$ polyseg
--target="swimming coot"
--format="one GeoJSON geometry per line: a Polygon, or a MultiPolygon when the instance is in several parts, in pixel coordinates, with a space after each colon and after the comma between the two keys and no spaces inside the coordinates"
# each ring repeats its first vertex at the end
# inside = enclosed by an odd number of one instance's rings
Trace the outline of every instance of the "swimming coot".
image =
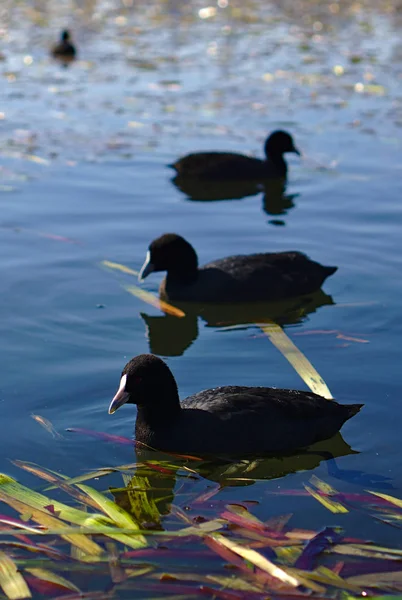
{"type": "Polygon", "coordinates": [[[76,56],[77,52],[75,46],[71,43],[71,39],[70,32],[67,30],[62,31],[60,41],[52,49],[52,56],[57,59],[65,61],[69,61],[73,60],[76,56]]]}
{"type": "Polygon", "coordinates": [[[119,388],[108,409],[111,415],[125,403],[137,404],[137,415],[135,429],[136,440],[158,450],[194,454],[235,454],[239,455],[273,453],[287,453],[329,438],[336,434],[345,422],[359,411],[363,404],[342,405],[310,392],[262,387],[228,386],[205,390],[188,397],[180,403],[176,381],[168,366],[159,358],[151,354],[143,354],[131,359],[123,369],[119,388]]]}
{"type": "Polygon", "coordinates": [[[161,283],[160,294],[162,298],[172,301],[182,301],[211,302],[215,303],[230,302],[274,301],[306,294],[319,289],[325,279],[336,271],[338,267],[326,267],[309,259],[306,255],[296,251],[286,252],[230,256],[207,264],[199,268],[197,255],[190,243],[177,234],[167,233],[156,239],[150,244],[144,264],[139,275],[140,282],[154,271],[167,271],[167,275],[161,283]]]}
{"type": "Polygon", "coordinates": [[[170,166],[175,169],[180,176],[214,180],[262,180],[270,178],[285,178],[287,173],[287,166],[283,154],[288,153],[301,154],[295,146],[292,136],[287,132],[279,130],[272,133],[265,142],[265,159],[254,158],[242,154],[229,152],[200,152],[187,155],[179,159],[170,166]]]}

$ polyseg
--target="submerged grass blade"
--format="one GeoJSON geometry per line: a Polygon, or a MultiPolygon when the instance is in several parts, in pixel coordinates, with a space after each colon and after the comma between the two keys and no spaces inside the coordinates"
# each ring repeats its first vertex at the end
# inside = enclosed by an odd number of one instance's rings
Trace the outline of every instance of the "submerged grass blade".
{"type": "MultiPolygon", "coordinates": [[[[64,520],[79,525],[84,525],[88,518],[89,514],[81,510],[69,506],[45,496],[26,487],[18,483],[17,481],[6,475],[0,473],[0,499],[5,499],[6,502],[13,506],[12,500],[21,502],[29,507],[46,513],[55,518],[64,520]]],[[[90,515],[93,517],[98,517],[104,519],[103,515],[100,513],[96,515],[90,515]]]]}
{"type": "Polygon", "coordinates": [[[13,560],[9,556],[0,550],[0,585],[9,600],[18,600],[32,597],[30,591],[22,575],[18,572],[17,567],[13,560]]]}
{"type": "Polygon", "coordinates": [[[149,493],[151,486],[147,477],[139,477],[135,475],[131,477],[123,475],[123,480],[126,484],[126,497],[130,506],[130,513],[134,515],[138,522],[148,522],[159,523],[161,516],[158,508],[153,498],[149,493]]]}
{"type": "Polygon", "coordinates": [[[96,431],[90,430],[83,428],[75,428],[71,427],[66,429],[67,432],[77,433],[100,439],[107,442],[118,443],[125,445],[133,446],[133,440],[129,438],[124,437],[96,431]]]}
{"type": "MultiPolygon", "coordinates": [[[[141,300],[161,310],[166,313],[180,318],[185,316],[184,312],[178,308],[160,299],[153,294],[135,285],[123,285],[124,289],[141,300]]],[[[124,265],[110,261],[104,260],[99,264],[104,267],[122,272],[131,275],[138,276],[139,272],[124,265]]]]}
{"type": "Polygon", "coordinates": [[[63,436],[58,432],[50,421],[44,417],[41,416],[36,414],[31,414],[31,417],[39,424],[51,434],[53,438],[58,439],[62,439],[63,436]]]}
{"type": "Polygon", "coordinates": [[[347,513],[350,511],[346,507],[339,502],[331,499],[320,494],[312,488],[306,485],[303,485],[309,494],[313,497],[325,507],[333,513],[347,513]]]}
{"type": "Polygon", "coordinates": [[[122,264],[116,263],[111,261],[103,260],[100,264],[105,267],[110,269],[117,270],[124,273],[132,275],[137,277],[139,274],[139,272],[126,266],[122,264]]]}
{"type": "MultiPolygon", "coordinates": [[[[82,484],[77,484],[77,486],[93,500],[94,500],[99,507],[118,526],[123,528],[132,529],[137,532],[141,529],[138,524],[131,515],[100,492],[89,486],[82,484]]],[[[128,536],[125,535],[122,541],[135,548],[142,548],[147,546],[148,544],[145,538],[141,535],[136,535],[135,537],[126,539],[128,536]]]]}
{"type": "Polygon", "coordinates": [[[47,470],[42,469],[33,463],[25,463],[19,460],[13,460],[13,464],[49,482],[62,489],[74,497],[78,501],[95,509],[98,510],[98,505],[87,496],[74,488],[66,484],[63,476],[54,473],[47,470]]]}
{"type": "Polygon", "coordinates": [[[402,508],[402,500],[398,498],[394,497],[390,495],[378,492],[367,490],[369,493],[384,500],[389,503],[400,508],[402,508]]]}
{"type": "Polygon", "coordinates": [[[318,394],[327,399],[334,399],[325,382],[313,366],[286,334],[280,326],[273,322],[259,325],[264,334],[265,333],[272,343],[283,355],[293,367],[307,385],[314,393],[318,394]]]}
{"type": "Polygon", "coordinates": [[[249,562],[266,572],[272,577],[291,587],[298,587],[301,582],[295,577],[289,574],[283,569],[273,563],[255,550],[238,544],[230,539],[218,534],[216,534],[211,536],[214,541],[222,545],[249,562]]]}
{"type": "Polygon", "coordinates": [[[150,292],[147,291],[134,285],[123,285],[124,289],[141,300],[157,308],[166,313],[180,318],[185,317],[185,313],[180,309],[162,300],[161,300],[150,292]]]}
{"type": "Polygon", "coordinates": [[[53,584],[70,591],[81,593],[79,588],[71,582],[59,575],[47,569],[34,567],[35,568],[25,568],[25,571],[37,578],[48,583],[53,584]]]}

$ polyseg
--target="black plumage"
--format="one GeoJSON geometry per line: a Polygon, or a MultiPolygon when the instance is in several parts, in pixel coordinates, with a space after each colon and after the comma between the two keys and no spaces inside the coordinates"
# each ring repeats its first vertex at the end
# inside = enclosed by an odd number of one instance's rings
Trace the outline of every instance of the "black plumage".
{"type": "Polygon", "coordinates": [[[310,392],[262,387],[228,386],[205,390],[188,397],[180,403],[176,381],[168,366],[159,358],[150,354],[143,354],[132,359],[123,369],[120,387],[109,408],[109,413],[114,413],[123,403],[137,403],[137,416],[135,428],[136,440],[157,450],[198,454],[234,454],[241,455],[275,453],[288,453],[329,438],[339,431],[343,423],[361,410],[362,404],[342,405],[310,392]]]}
{"type": "Polygon", "coordinates": [[[70,61],[75,59],[77,52],[75,46],[72,44],[70,32],[67,30],[63,30],[61,34],[60,40],[52,49],[52,56],[57,59],[64,61],[70,61]]]}
{"type": "Polygon", "coordinates": [[[292,153],[301,154],[295,146],[292,136],[287,132],[279,130],[273,132],[267,139],[264,146],[265,159],[259,159],[238,153],[228,152],[204,152],[192,153],[181,158],[171,165],[181,177],[215,180],[262,180],[270,178],[285,178],[287,174],[287,165],[284,159],[284,153],[292,153]]]}
{"type": "Polygon", "coordinates": [[[146,260],[140,272],[140,280],[156,271],[167,271],[167,275],[160,285],[160,294],[162,298],[172,301],[189,301],[218,303],[235,302],[274,301],[306,294],[319,289],[325,279],[336,271],[338,267],[327,267],[311,260],[305,255],[297,251],[231,256],[211,262],[199,268],[196,252],[186,240],[177,234],[164,234],[151,243],[146,260]]]}

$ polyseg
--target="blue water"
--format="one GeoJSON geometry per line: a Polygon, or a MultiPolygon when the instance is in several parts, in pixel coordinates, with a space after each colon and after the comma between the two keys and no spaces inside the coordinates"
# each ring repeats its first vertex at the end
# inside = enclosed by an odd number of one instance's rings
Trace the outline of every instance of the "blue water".
{"type": "MultiPolygon", "coordinates": [[[[209,19],[199,19],[200,1],[183,6],[172,1],[168,6],[156,2],[124,9],[117,3],[85,4],[82,13],[63,13],[64,7],[25,2],[10,8],[1,47],[0,128],[0,241],[1,413],[0,470],[23,481],[32,481],[9,460],[30,460],[70,475],[135,460],[131,448],[64,431],[71,426],[131,437],[136,409],[127,406],[112,417],[106,413],[126,360],[156,347],[175,373],[182,397],[204,388],[228,384],[264,385],[307,388],[300,378],[254,323],[209,322],[200,317],[178,324],[125,291],[121,284],[137,283],[129,277],[101,269],[99,262],[105,259],[140,269],[150,240],[167,230],[182,234],[195,246],[201,263],[235,253],[300,250],[324,264],[337,265],[340,270],[323,285],[328,298],[311,312],[284,322],[286,332],[319,371],[337,400],[364,403],[366,408],[343,428],[344,443],[337,466],[390,477],[397,496],[402,494],[400,432],[402,374],[400,364],[402,269],[401,147],[402,99],[400,92],[401,54],[397,14],[366,4],[358,11],[345,4],[336,13],[301,2],[299,14],[291,4],[234,3],[209,19]],[[263,210],[263,193],[230,202],[193,202],[173,185],[167,164],[188,151],[226,149],[260,154],[268,131],[280,127],[291,131],[304,158],[291,157],[287,193],[295,205],[272,215],[263,210]],[[66,22],[72,28],[80,51],[79,60],[67,70],[49,61],[47,49],[66,22]],[[32,418],[33,413],[50,421],[62,437],[54,437],[32,418]],[[146,325],[142,314],[157,317],[146,325]]],[[[263,481],[247,488],[225,488],[223,498],[261,499],[260,518],[281,512],[297,512],[304,527],[332,518],[323,508],[300,500],[266,495],[274,490],[298,487],[314,473],[340,487],[356,489],[329,477],[326,462],[313,461],[311,470],[285,475],[263,461],[253,475],[263,481]]],[[[157,293],[160,276],[148,277],[144,288],[157,293]]],[[[358,528],[360,518],[349,514],[348,520],[358,528]]]]}

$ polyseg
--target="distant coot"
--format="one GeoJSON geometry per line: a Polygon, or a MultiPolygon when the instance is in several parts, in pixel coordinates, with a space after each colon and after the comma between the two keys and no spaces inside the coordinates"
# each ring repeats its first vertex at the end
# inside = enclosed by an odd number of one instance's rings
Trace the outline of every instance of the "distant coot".
{"type": "Polygon", "coordinates": [[[180,403],[176,381],[167,364],[153,354],[143,354],[131,359],[123,369],[119,388],[109,407],[110,415],[125,403],[137,404],[137,415],[135,429],[136,440],[157,450],[196,454],[235,454],[240,455],[274,453],[288,453],[329,438],[339,431],[343,424],[361,409],[362,404],[342,405],[310,392],[262,387],[228,386],[205,390],[188,397],[180,403]]]}
{"type": "Polygon", "coordinates": [[[191,245],[182,237],[176,234],[168,233],[154,240],[149,247],[145,261],[139,275],[140,282],[151,273],[158,271],[167,271],[167,275],[162,282],[159,290],[161,297],[169,301],[198,302],[210,302],[215,303],[236,302],[275,301],[310,293],[319,289],[326,278],[336,272],[337,267],[323,266],[311,260],[305,255],[297,251],[232,256],[211,262],[199,268],[197,254],[191,245]]]}
{"type": "Polygon", "coordinates": [[[284,159],[284,153],[295,153],[300,155],[299,151],[295,146],[292,136],[287,132],[279,130],[273,132],[267,139],[264,146],[265,154],[265,159],[260,159],[237,153],[227,152],[200,152],[187,155],[179,159],[170,166],[176,170],[180,177],[184,177],[214,180],[262,180],[272,178],[285,178],[287,173],[287,165],[284,159]]]}
{"type": "Polygon", "coordinates": [[[52,49],[52,56],[57,59],[64,61],[69,61],[73,60],[76,56],[77,52],[75,47],[72,43],[70,34],[71,33],[67,30],[62,31],[60,40],[52,49]]]}

